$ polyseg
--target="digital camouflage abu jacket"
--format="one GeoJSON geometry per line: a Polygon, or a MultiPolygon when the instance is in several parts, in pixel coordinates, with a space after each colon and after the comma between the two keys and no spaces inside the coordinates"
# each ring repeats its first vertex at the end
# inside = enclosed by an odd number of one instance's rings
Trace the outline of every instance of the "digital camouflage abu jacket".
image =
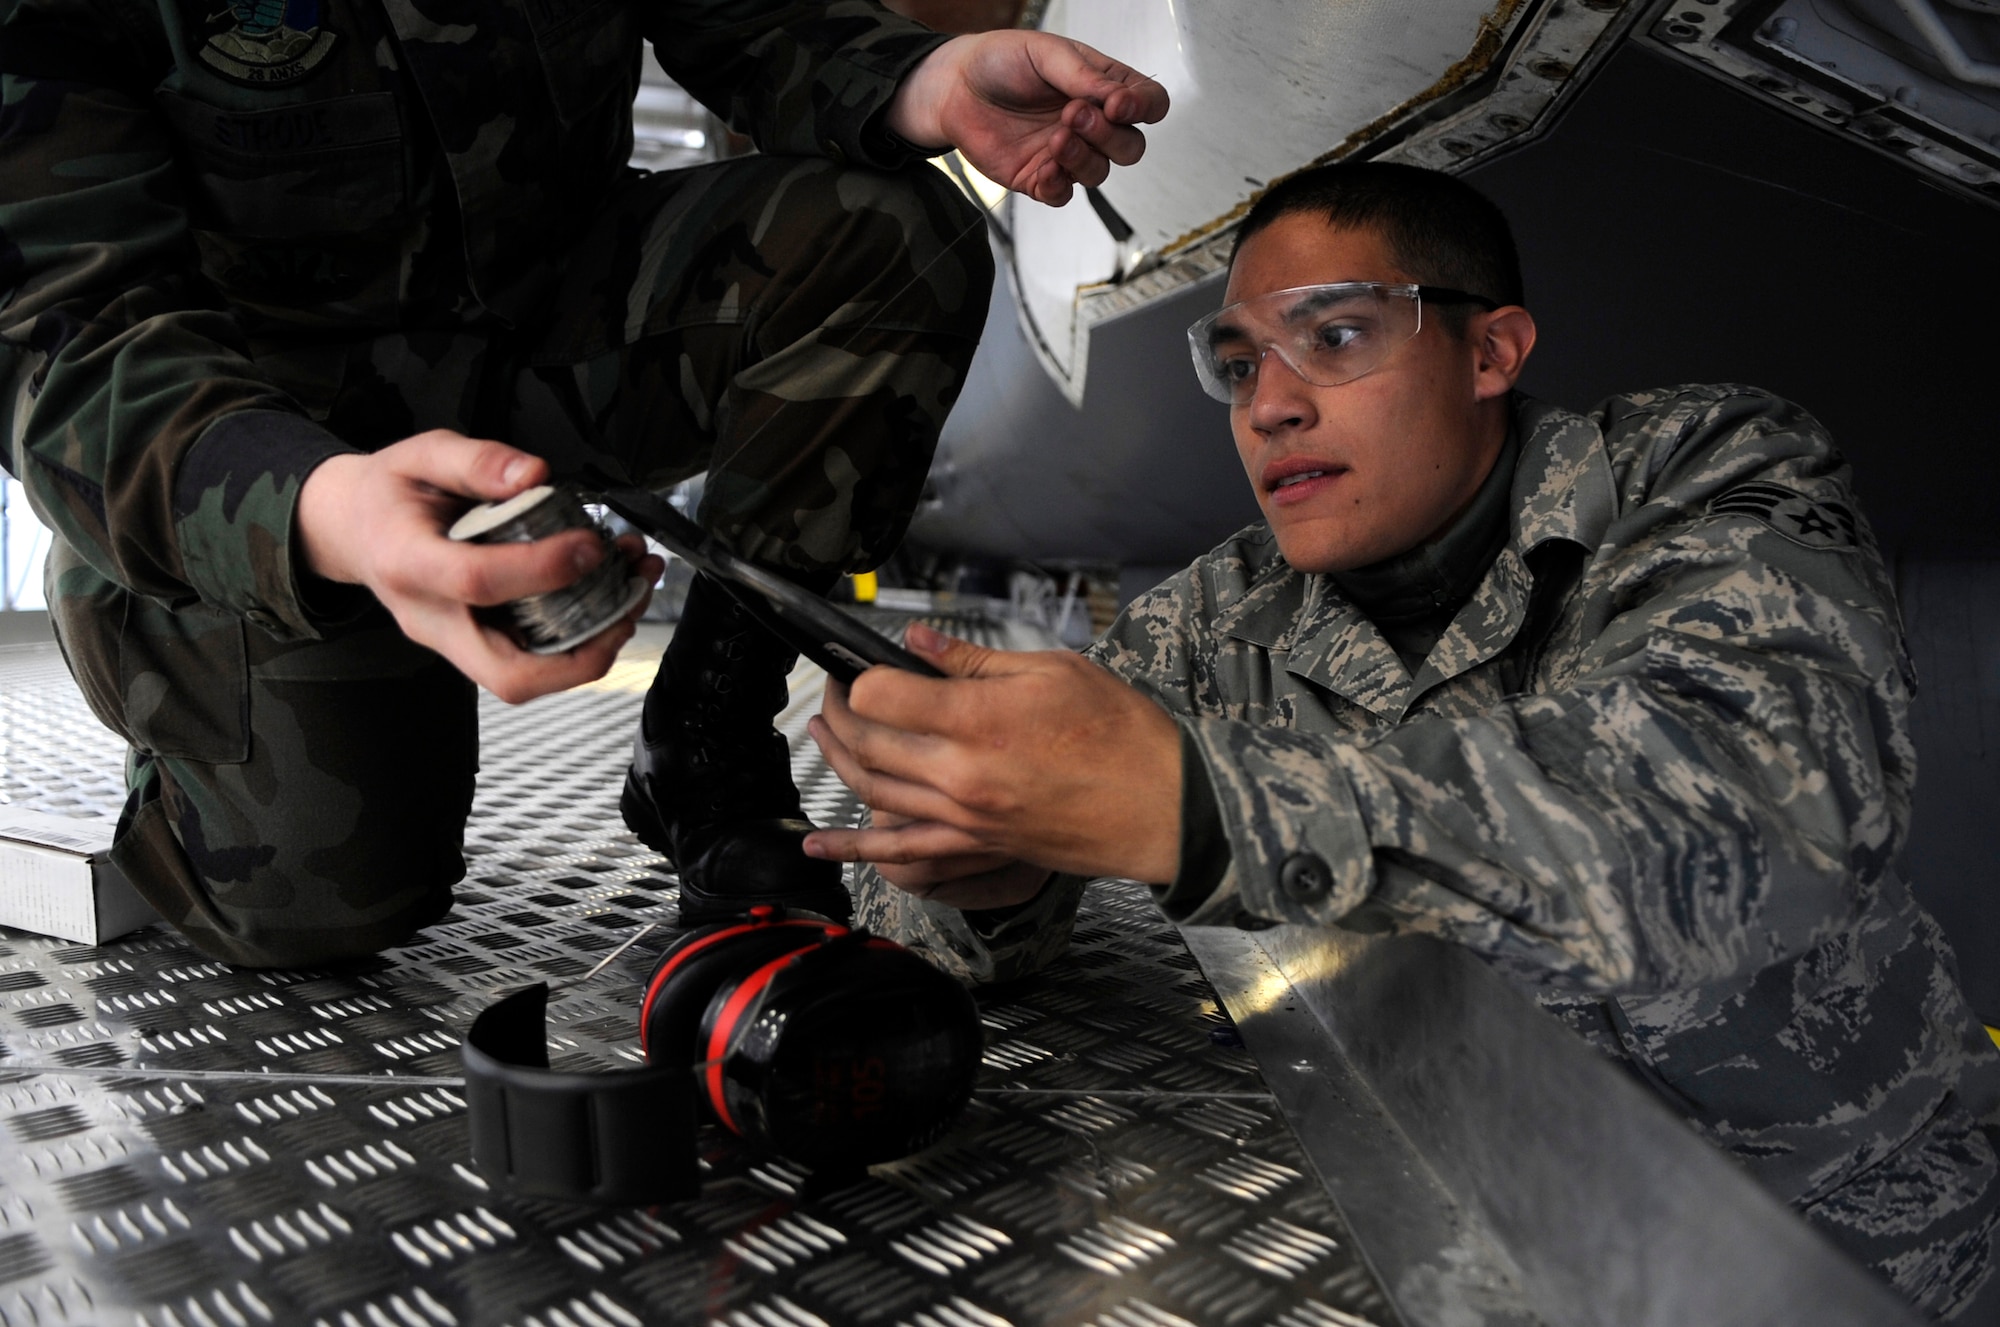
{"type": "Polygon", "coordinates": [[[627,170],[643,37],[673,77],[769,151],[825,155],[863,165],[901,165],[911,154],[870,126],[905,72],[944,39],[865,0],[791,4],[752,0],[0,0],[0,414],[7,426],[4,459],[58,535],[110,580],[173,606],[197,600],[248,617],[279,637],[312,633],[292,567],[290,521],[301,477],[345,443],[314,422],[338,387],[347,344],[394,330],[503,328],[532,318],[564,249],[627,170]]]}
{"type": "MultiPolygon", "coordinates": [[[[1173,712],[1210,780],[1232,858],[1221,884],[1174,919],[1195,924],[1295,924],[1438,936],[1476,951],[1612,1059],[1626,1066],[1776,1192],[1933,1313],[1963,1304],[1989,1274],[2000,1203],[2000,1059],[1962,996],[1948,947],[1892,869],[1907,828],[1916,761],[1906,721],[1913,680],[1885,567],[1848,489],[1848,470],[1818,423],[1793,406],[1750,388],[1686,387],[1613,398],[1584,416],[1526,399],[1517,404],[1512,536],[1416,676],[1328,578],[1292,571],[1265,525],[1252,526],[1132,604],[1090,653],[1173,712]]],[[[1081,883],[1063,876],[1033,905],[989,918],[912,901],[864,872],[858,914],[966,976],[1013,976],[1053,956],[1066,935],[1081,883]]]]}

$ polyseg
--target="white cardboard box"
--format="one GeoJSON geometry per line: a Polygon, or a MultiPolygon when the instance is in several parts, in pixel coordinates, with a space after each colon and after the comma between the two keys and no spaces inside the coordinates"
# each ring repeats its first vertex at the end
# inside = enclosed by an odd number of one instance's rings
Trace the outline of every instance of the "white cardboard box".
{"type": "Polygon", "coordinates": [[[89,944],[100,944],[158,920],[156,912],[140,897],[109,858],[115,824],[111,820],[67,818],[0,803],[0,925],[89,944]]]}

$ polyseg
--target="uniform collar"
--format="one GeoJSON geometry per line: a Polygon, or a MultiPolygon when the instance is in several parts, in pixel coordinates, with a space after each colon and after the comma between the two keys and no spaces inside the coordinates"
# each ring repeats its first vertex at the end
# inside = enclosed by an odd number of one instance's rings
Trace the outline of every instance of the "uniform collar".
{"type": "Polygon", "coordinates": [[[1533,582],[1528,554],[1551,541],[1566,541],[1594,551],[1616,511],[1615,485],[1599,428],[1583,416],[1516,394],[1513,425],[1522,445],[1512,487],[1512,529],[1490,570],[1413,678],[1375,627],[1326,576],[1302,574],[1291,569],[1270,541],[1267,559],[1238,598],[1218,609],[1215,626],[1219,634],[1287,654],[1286,668],[1386,720],[1397,722],[1426,691],[1495,657],[1511,643],[1524,623],[1533,582]]]}
{"type": "Polygon", "coordinates": [[[1515,426],[1525,441],[1514,484],[1516,530],[1513,545],[1523,556],[1551,540],[1566,540],[1591,553],[1598,547],[1617,512],[1616,487],[1600,427],[1590,419],[1554,405],[1516,393],[1515,426]]]}

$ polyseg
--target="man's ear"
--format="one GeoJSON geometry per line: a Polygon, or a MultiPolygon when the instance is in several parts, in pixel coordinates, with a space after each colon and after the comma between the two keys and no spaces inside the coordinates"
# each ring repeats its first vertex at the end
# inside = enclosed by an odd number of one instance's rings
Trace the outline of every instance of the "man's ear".
{"type": "Polygon", "coordinates": [[[1537,329],[1532,316],[1523,306],[1509,305],[1481,315],[1467,330],[1475,339],[1474,382],[1474,400],[1483,401],[1503,396],[1512,389],[1520,377],[1537,338],[1537,329]]]}

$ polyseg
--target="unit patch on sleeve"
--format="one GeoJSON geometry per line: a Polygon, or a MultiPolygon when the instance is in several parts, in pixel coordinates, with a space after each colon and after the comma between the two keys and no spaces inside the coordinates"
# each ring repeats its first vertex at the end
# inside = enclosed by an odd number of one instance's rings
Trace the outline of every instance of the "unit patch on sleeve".
{"type": "Polygon", "coordinates": [[[336,34],[320,25],[321,0],[233,0],[212,17],[210,32],[199,52],[200,59],[221,74],[237,82],[261,86],[290,84],[304,78],[323,61],[335,42],[336,34]]]}
{"type": "Polygon", "coordinates": [[[1730,488],[1710,503],[1707,514],[1748,516],[1761,522],[1783,536],[1803,546],[1818,549],[1847,549],[1857,545],[1857,523],[1853,509],[1843,503],[1809,497],[1797,491],[1769,482],[1753,481],[1730,488]]]}

